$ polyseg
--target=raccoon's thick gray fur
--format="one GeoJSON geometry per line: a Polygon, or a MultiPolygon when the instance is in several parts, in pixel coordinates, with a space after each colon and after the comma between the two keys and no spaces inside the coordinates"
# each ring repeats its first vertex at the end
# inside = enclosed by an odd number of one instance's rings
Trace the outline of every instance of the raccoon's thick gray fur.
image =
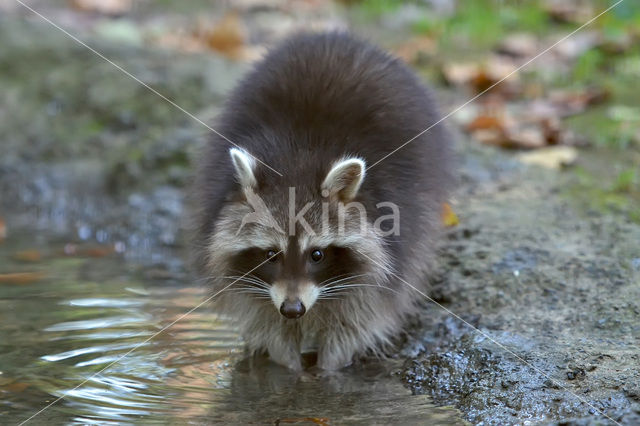
{"type": "Polygon", "coordinates": [[[390,274],[396,273],[417,288],[424,291],[440,226],[440,213],[452,183],[450,137],[441,125],[437,125],[382,161],[375,163],[440,119],[430,93],[405,64],[368,43],[344,33],[297,34],[282,42],[249,72],[232,93],[214,127],[227,138],[214,137],[203,151],[195,185],[197,231],[195,238],[197,268],[214,293],[228,287],[214,299],[216,308],[224,315],[236,321],[250,351],[267,351],[273,360],[295,370],[301,369],[301,352],[310,347],[318,350],[318,367],[334,371],[351,363],[354,356],[383,347],[401,328],[406,315],[415,311],[419,294],[390,274]]]}

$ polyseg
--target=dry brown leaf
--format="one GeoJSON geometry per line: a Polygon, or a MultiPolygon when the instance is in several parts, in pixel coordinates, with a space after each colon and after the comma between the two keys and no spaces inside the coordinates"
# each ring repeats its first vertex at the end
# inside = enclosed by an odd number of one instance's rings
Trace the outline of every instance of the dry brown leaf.
{"type": "Polygon", "coordinates": [[[549,117],[540,120],[541,125],[547,144],[552,145],[556,145],[562,143],[564,138],[565,132],[561,125],[559,118],[555,117],[549,117]]]}
{"type": "Polygon", "coordinates": [[[213,28],[203,30],[199,34],[209,48],[234,59],[241,59],[243,55],[243,49],[245,46],[247,38],[246,30],[237,12],[230,12],[223,17],[213,28]]]}
{"type": "Polygon", "coordinates": [[[204,19],[199,20],[195,30],[189,31],[180,31],[163,34],[155,39],[155,43],[167,48],[176,49],[190,52],[215,51],[234,60],[253,61],[261,58],[264,54],[264,46],[247,44],[248,37],[246,29],[238,13],[234,11],[228,13],[221,19],[215,23],[204,19]]]}
{"type": "Polygon", "coordinates": [[[539,126],[531,126],[512,125],[505,127],[495,127],[483,128],[471,132],[472,137],[484,144],[494,146],[511,149],[532,149],[544,147],[547,143],[543,129],[539,126]]]}
{"type": "Polygon", "coordinates": [[[505,37],[500,44],[497,50],[501,54],[518,57],[529,58],[535,56],[538,52],[538,42],[537,38],[530,34],[524,33],[518,33],[514,34],[511,34],[505,37]]]}
{"type": "Polygon", "coordinates": [[[427,36],[418,36],[410,39],[406,42],[398,46],[394,49],[394,53],[399,57],[408,63],[413,64],[419,61],[420,56],[426,53],[433,53],[436,48],[436,44],[432,38],[427,36]]]}
{"type": "Polygon", "coordinates": [[[38,262],[40,261],[42,257],[41,253],[37,250],[24,250],[26,251],[21,251],[14,254],[13,258],[16,260],[26,262],[38,262]]]}
{"type": "Polygon", "coordinates": [[[519,148],[530,149],[541,148],[547,145],[544,133],[541,127],[537,126],[530,126],[525,128],[520,128],[513,131],[509,132],[508,136],[509,144],[504,147],[519,148]]]}
{"type": "Polygon", "coordinates": [[[40,272],[21,272],[19,273],[12,273],[0,274],[0,284],[28,284],[42,280],[45,276],[45,274],[40,272]]]}
{"type": "Polygon", "coordinates": [[[514,73],[517,68],[516,62],[511,58],[505,55],[491,55],[484,64],[468,63],[453,63],[443,65],[441,70],[444,78],[448,84],[457,85],[470,85],[477,94],[491,88],[489,93],[498,94],[502,96],[511,96],[521,91],[518,74],[514,73]],[[502,81],[506,76],[510,76],[502,81]]]}
{"type": "Polygon", "coordinates": [[[479,93],[488,89],[492,86],[494,86],[491,90],[493,93],[498,92],[504,95],[513,95],[519,91],[519,77],[516,71],[518,67],[516,63],[513,59],[504,55],[492,55],[483,65],[480,71],[472,80],[472,84],[475,90],[479,93]]]}
{"type": "Polygon", "coordinates": [[[112,16],[120,16],[125,14],[131,10],[132,4],[132,0],[69,0],[70,5],[75,9],[84,12],[95,12],[112,16]]]}
{"type": "Polygon", "coordinates": [[[103,246],[85,247],[81,247],[77,245],[72,243],[68,243],[63,247],[62,254],[67,256],[88,257],[105,257],[111,255],[115,253],[115,246],[103,246]]]}
{"type": "Polygon", "coordinates": [[[550,99],[558,109],[558,113],[564,117],[582,112],[588,107],[602,103],[609,99],[610,93],[603,88],[591,88],[581,92],[569,91],[561,91],[555,92],[550,95],[550,99]]]}
{"type": "Polygon", "coordinates": [[[18,393],[22,392],[30,386],[28,383],[20,382],[14,382],[2,387],[5,390],[14,393],[18,393]]]}
{"type": "Polygon", "coordinates": [[[552,169],[559,169],[571,165],[576,161],[578,154],[577,148],[566,146],[558,146],[554,147],[543,148],[532,152],[523,153],[518,156],[518,159],[523,163],[532,165],[536,165],[552,169]]]}
{"type": "Polygon", "coordinates": [[[451,227],[459,225],[459,218],[448,203],[444,203],[442,207],[442,212],[441,216],[443,225],[446,227],[451,227]]]}
{"type": "Polygon", "coordinates": [[[85,249],[80,252],[82,256],[93,257],[105,257],[110,255],[114,253],[114,247],[111,246],[107,247],[94,247],[85,249]]]}
{"type": "Polygon", "coordinates": [[[479,66],[474,63],[450,63],[442,66],[442,73],[447,83],[453,85],[461,85],[466,84],[472,80],[475,75],[479,72],[479,66]]]}
{"type": "Polygon", "coordinates": [[[484,129],[473,132],[472,136],[477,140],[483,144],[495,146],[508,147],[508,139],[506,136],[504,131],[500,129],[484,129]]]}
{"type": "Polygon", "coordinates": [[[3,219],[1,217],[0,220],[0,242],[1,242],[6,238],[7,234],[7,230],[6,225],[3,219]]]}
{"type": "Polygon", "coordinates": [[[543,6],[545,11],[549,14],[551,18],[559,22],[578,23],[585,23],[594,16],[595,12],[592,4],[590,4],[581,0],[546,0],[543,6]]]}
{"type": "Polygon", "coordinates": [[[601,43],[602,37],[600,33],[596,31],[582,31],[565,40],[554,48],[555,54],[567,60],[574,60],[588,50],[601,43]]]}
{"type": "Polygon", "coordinates": [[[504,122],[500,119],[498,117],[485,115],[479,115],[469,123],[466,127],[467,131],[474,132],[479,130],[496,129],[504,129],[504,122]]]}

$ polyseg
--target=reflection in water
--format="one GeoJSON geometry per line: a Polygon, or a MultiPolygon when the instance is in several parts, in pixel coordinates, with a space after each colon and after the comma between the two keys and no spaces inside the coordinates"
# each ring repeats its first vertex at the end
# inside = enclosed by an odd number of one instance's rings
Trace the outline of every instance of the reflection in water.
{"type": "MultiPolygon", "coordinates": [[[[432,407],[426,396],[412,396],[391,373],[391,362],[368,362],[333,375],[319,376],[309,373],[297,375],[271,363],[263,357],[243,359],[242,343],[238,335],[204,306],[147,342],[149,338],[200,302],[207,295],[201,288],[168,286],[160,282],[136,279],[140,275],[124,267],[119,259],[109,257],[86,259],[53,256],[30,267],[45,272],[47,278],[39,282],[20,285],[0,285],[0,415],[9,422],[21,422],[57,397],[67,394],[64,399],[35,418],[33,422],[98,422],[102,424],[137,421],[170,423],[175,421],[218,422],[228,424],[275,424],[279,423],[320,424],[351,423],[374,424],[400,423],[405,424],[459,424],[457,413],[450,409],[432,407]],[[137,348],[101,374],[91,377],[94,373],[120,358],[133,348],[137,348]],[[82,386],[72,389],[87,378],[82,386]]],[[[0,273],[24,270],[25,265],[10,259],[16,250],[8,240],[0,248],[0,273]]]]}

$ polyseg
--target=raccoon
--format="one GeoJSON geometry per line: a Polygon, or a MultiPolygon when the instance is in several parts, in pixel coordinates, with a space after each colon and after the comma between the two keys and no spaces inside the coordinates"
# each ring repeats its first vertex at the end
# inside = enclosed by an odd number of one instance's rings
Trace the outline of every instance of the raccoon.
{"type": "Polygon", "coordinates": [[[440,118],[430,92],[403,62],[362,39],[343,32],[294,34],[275,47],[242,79],[228,99],[214,127],[221,133],[208,143],[202,153],[195,181],[196,229],[194,240],[197,270],[214,292],[220,292],[214,300],[215,309],[237,323],[250,353],[267,352],[272,360],[293,370],[302,370],[301,352],[317,350],[317,368],[334,371],[350,364],[357,355],[382,352],[400,331],[407,315],[416,311],[417,292],[393,276],[399,276],[420,290],[425,288],[441,224],[439,215],[453,183],[450,136],[440,123],[420,134],[440,118]],[[414,137],[412,142],[393,152],[414,137]]]}

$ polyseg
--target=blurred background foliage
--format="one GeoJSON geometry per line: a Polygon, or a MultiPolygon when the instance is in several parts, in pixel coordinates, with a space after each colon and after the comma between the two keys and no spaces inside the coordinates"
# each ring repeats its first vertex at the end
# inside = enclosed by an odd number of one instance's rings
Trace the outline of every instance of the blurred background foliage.
{"type": "MultiPolygon", "coordinates": [[[[410,64],[440,93],[443,115],[483,92],[476,101],[451,115],[449,124],[479,143],[507,149],[526,162],[559,169],[569,165],[576,178],[566,191],[591,208],[621,210],[630,218],[640,221],[640,88],[640,2],[625,0],[533,62],[528,61],[615,3],[603,0],[531,0],[511,1],[489,0],[295,0],[176,1],[162,0],[32,0],[28,4],[185,109],[207,123],[212,123],[223,99],[238,77],[274,43],[292,31],[348,29],[374,40],[410,64]],[[538,149],[534,156],[521,155],[538,149]]],[[[206,139],[209,130],[14,1],[0,1],[2,45],[0,49],[1,113],[0,126],[5,137],[4,163],[15,165],[15,158],[55,161],[100,159],[109,189],[126,193],[163,184],[181,187],[187,184],[196,147],[206,139]]]]}

